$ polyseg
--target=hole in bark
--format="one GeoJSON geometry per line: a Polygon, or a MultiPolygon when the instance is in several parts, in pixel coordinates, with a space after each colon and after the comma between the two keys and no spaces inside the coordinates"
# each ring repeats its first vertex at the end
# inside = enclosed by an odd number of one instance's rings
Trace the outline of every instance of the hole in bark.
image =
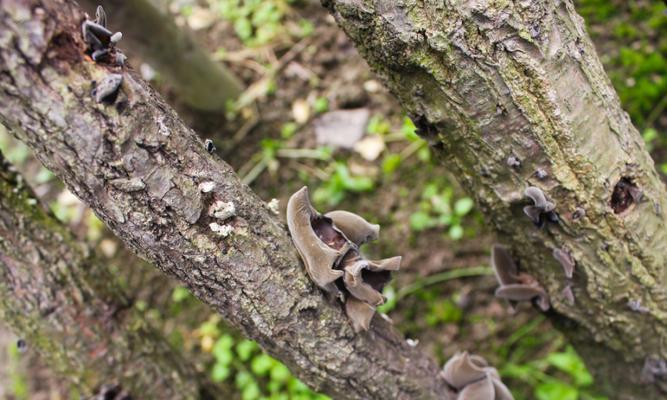
{"type": "Polygon", "coordinates": [[[627,177],[622,177],[615,186],[611,196],[610,205],[614,212],[614,213],[619,214],[629,209],[641,199],[641,190],[635,185],[631,179],[627,177]]]}
{"type": "Polygon", "coordinates": [[[61,33],[54,35],[49,42],[48,50],[46,53],[49,59],[70,64],[78,63],[81,59],[78,46],[75,39],[67,32],[61,32],[61,33]]]}

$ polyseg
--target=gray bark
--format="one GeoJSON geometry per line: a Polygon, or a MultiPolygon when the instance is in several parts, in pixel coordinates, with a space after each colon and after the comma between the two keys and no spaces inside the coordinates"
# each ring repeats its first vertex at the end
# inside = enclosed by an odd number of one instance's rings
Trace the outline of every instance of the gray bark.
{"type": "Polygon", "coordinates": [[[3,0],[0,10],[0,120],[35,151],[36,156],[66,183],[67,187],[87,204],[130,248],[187,286],[193,293],[289,367],[305,383],[336,398],[361,399],[451,399],[436,363],[408,344],[381,318],[374,318],[370,332],[355,335],[338,302],[327,300],[308,278],[282,223],[271,213],[265,203],[244,186],[229,166],[206,151],[202,142],[147,85],[128,70],[84,61],[80,26],[84,16],[71,0],[3,0]],[[91,81],[101,82],[111,70],[124,76],[121,92],[113,105],[97,103],[91,93],[91,81]],[[216,235],[208,225],[214,221],[206,209],[217,200],[234,203],[237,215],[223,222],[234,229],[227,237],[216,235]],[[211,181],[216,188],[203,194],[198,185],[211,181]]]}
{"type": "Polygon", "coordinates": [[[553,309],[549,315],[573,341],[602,386],[613,398],[662,399],[667,355],[667,214],[667,194],[639,135],[621,106],[571,1],[528,0],[503,2],[481,1],[443,1],[327,0],[323,2],[369,63],[411,115],[420,133],[461,181],[499,233],[500,240],[510,245],[523,270],[533,275],[549,293],[553,309]],[[561,220],[538,230],[521,210],[531,202],[522,194],[528,186],[538,186],[555,205],[561,220]],[[576,261],[574,277],[570,282],[551,253],[558,248],[568,250],[576,261]],[[570,284],[576,300],[573,305],[560,293],[570,284]],[[654,366],[653,373],[641,373],[647,361],[654,366]],[[511,156],[521,162],[507,163],[511,156]]]}
{"type": "Polygon", "coordinates": [[[37,350],[54,371],[67,379],[86,397],[99,392],[102,387],[114,388],[139,399],[145,392],[156,398],[182,399],[219,398],[232,396],[231,388],[213,387],[183,355],[170,347],[166,340],[134,311],[130,299],[123,292],[109,271],[89,248],[79,244],[68,229],[38,203],[34,194],[25,184],[21,176],[13,172],[0,155],[0,315],[23,341],[29,351],[37,350]]]}

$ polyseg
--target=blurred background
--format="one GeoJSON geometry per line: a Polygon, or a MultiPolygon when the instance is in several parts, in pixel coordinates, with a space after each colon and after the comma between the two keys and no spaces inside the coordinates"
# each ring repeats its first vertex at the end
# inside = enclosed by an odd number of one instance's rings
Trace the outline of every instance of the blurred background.
{"type": "MultiPolygon", "coordinates": [[[[351,210],[382,226],[381,239],[362,250],[374,258],[402,254],[402,268],[385,292],[388,302],[381,308],[402,332],[442,363],[460,349],[480,354],[496,366],[517,399],[603,399],[592,390],[592,378],[575,352],[545,318],[528,306],[514,311],[493,296],[496,283],[488,262],[490,245],[498,240],[454,178],[416,134],[414,126],[317,0],[151,0],[152,8],[140,8],[142,2],[105,1],[111,30],[124,32],[120,47],[127,53],[131,67],[154,85],[201,136],[215,141],[217,154],[234,167],[243,181],[267,202],[277,198],[282,217],[288,195],[308,184],[316,206],[321,212],[338,208],[351,210]],[[123,6],[130,15],[156,11],[155,29],[148,23],[132,25],[131,18],[113,17],[123,6]],[[200,87],[220,88],[205,96],[200,87]]],[[[97,218],[0,126],[0,150],[18,167],[43,201],[88,244],[96,249],[133,297],[133,306],[164,333],[177,351],[181,351],[214,381],[234,387],[240,399],[327,399],[304,386],[287,368],[228,326],[184,289],[127,251],[97,218]]],[[[574,3],[585,21],[607,72],[635,126],[640,130],[661,174],[667,179],[667,7],[662,1],[579,0],[574,3]]],[[[79,399],[77,389],[48,370],[33,351],[18,352],[16,336],[0,323],[0,377],[0,399],[79,399]]],[[[81,4],[93,15],[95,2],[81,4]]]]}

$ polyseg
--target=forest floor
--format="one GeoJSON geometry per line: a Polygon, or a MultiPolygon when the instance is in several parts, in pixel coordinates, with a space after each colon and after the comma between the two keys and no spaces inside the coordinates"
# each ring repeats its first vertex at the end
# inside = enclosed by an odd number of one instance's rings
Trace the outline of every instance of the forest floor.
{"type": "MultiPolygon", "coordinates": [[[[220,157],[229,163],[263,200],[279,199],[282,216],[289,195],[307,184],[317,208],[323,212],[334,209],[351,210],[382,226],[380,239],[362,249],[372,258],[403,255],[402,267],[385,293],[388,299],[382,309],[406,335],[442,364],[457,351],[467,350],[483,356],[498,368],[517,399],[591,399],[590,378],[575,353],[542,315],[527,304],[515,310],[493,296],[496,283],[489,266],[489,249],[498,239],[443,163],[433,158],[426,143],[415,135],[413,125],[319,2],[209,0],[203,1],[174,0],[164,5],[182,26],[187,26],[216,59],[233,71],[248,87],[241,100],[226,111],[227,123],[222,115],[204,115],[183,108],[166,83],[141,68],[140,55],[130,54],[130,65],[144,72],[201,135],[214,139],[220,157]]],[[[272,375],[255,366],[267,357],[227,327],[184,291],[148,267],[130,270],[122,265],[139,265],[75,198],[61,192],[62,187],[36,164],[25,149],[3,136],[3,151],[11,147],[9,158],[20,165],[42,197],[51,203],[55,213],[75,227],[80,236],[99,248],[119,274],[127,275],[127,289],[135,294],[136,304],[169,335],[176,346],[192,352],[214,379],[233,382],[245,398],[315,398],[304,389],[272,385],[272,375]],[[236,344],[233,361],[222,365],[215,346],[222,338],[232,337],[236,344]],[[257,389],[250,391],[248,381],[238,378],[246,372],[257,389]],[[252,356],[243,354],[243,345],[251,349],[252,356]]],[[[662,163],[667,127],[667,60],[667,46],[659,32],[665,33],[664,8],[641,1],[631,6],[619,1],[586,0],[578,2],[611,77],[634,120],[652,146],[657,164],[667,172],[662,163]],[[656,94],[648,93],[647,85],[659,87],[656,94]],[[652,54],[666,51],[657,60],[652,54]]],[[[23,398],[21,389],[33,399],[72,394],[65,386],[36,384],[47,372],[31,357],[28,362],[16,363],[11,376],[0,376],[0,384],[19,388],[6,391],[7,398],[23,398]]]]}

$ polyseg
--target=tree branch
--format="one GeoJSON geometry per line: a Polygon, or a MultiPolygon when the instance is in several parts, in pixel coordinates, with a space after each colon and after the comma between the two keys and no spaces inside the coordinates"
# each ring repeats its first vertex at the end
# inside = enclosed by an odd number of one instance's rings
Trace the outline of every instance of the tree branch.
{"type": "Polygon", "coordinates": [[[667,358],[667,275],[667,194],[639,135],[622,108],[571,1],[453,2],[342,0],[322,1],[370,64],[411,115],[421,134],[449,165],[499,232],[499,238],[511,244],[522,269],[535,276],[549,293],[554,311],[550,315],[573,342],[613,398],[664,398],[658,387],[665,384],[665,371],[646,374],[646,362],[664,363],[667,358]],[[532,203],[523,193],[528,186],[538,186],[555,205],[560,221],[538,230],[522,210],[532,203]],[[573,279],[567,279],[560,263],[552,256],[557,248],[572,255],[576,264],[573,279]],[[563,291],[569,286],[575,297],[572,305],[563,291]]]}
{"type": "Polygon", "coordinates": [[[196,136],[145,83],[128,70],[92,62],[83,56],[84,46],[81,37],[82,13],[70,0],[4,0],[0,13],[0,119],[34,150],[38,158],[68,185],[69,189],[93,208],[98,216],[131,248],[164,271],[180,280],[199,298],[281,360],[305,383],[336,398],[361,399],[446,399],[451,397],[435,363],[407,343],[381,318],[374,318],[370,332],[355,335],[338,302],[327,301],[306,275],[282,223],[278,222],[263,202],[241,183],[230,167],[207,152],[196,136]],[[109,73],[121,73],[124,79],[119,96],[113,104],[97,103],[91,93],[91,81],[102,82],[109,73]],[[206,212],[215,201],[233,202],[236,216],[224,221],[216,220],[206,212]],[[208,225],[215,221],[233,228],[228,236],[217,235],[208,225]],[[203,186],[213,187],[211,191],[202,191],[203,186]]]}
{"type": "Polygon", "coordinates": [[[55,372],[68,379],[88,397],[105,386],[114,387],[135,398],[147,392],[158,398],[191,399],[230,397],[233,393],[230,388],[214,387],[198,373],[193,365],[170,347],[164,338],[133,311],[131,303],[110,273],[89,249],[78,244],[70,231],[39,205],[34,194],[25,184],[21,176],[16,174],[0,155],[0,311],[4,319],[26,343],[29,348],[38,350],[55,372]]]}

